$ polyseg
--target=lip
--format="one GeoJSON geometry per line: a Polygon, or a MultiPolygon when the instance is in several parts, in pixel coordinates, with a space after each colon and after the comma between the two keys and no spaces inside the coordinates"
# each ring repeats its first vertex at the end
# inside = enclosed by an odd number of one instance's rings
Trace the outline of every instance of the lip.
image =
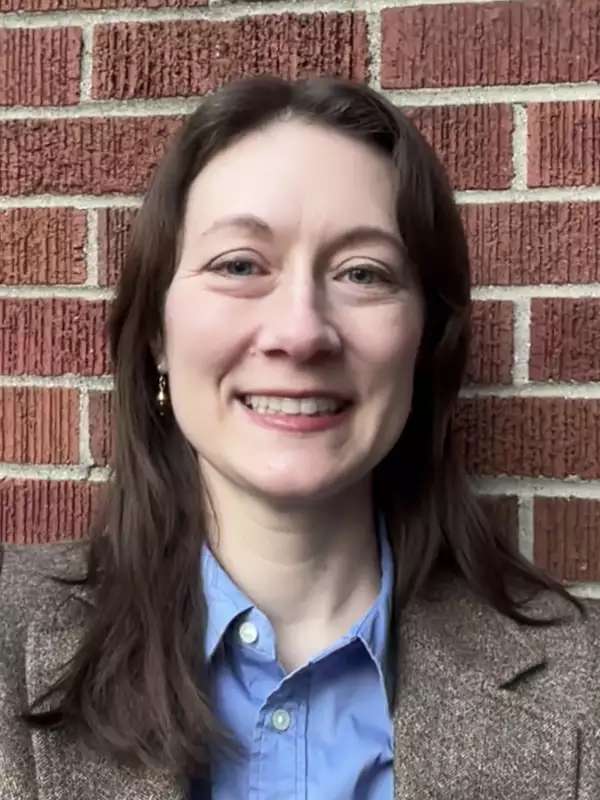
{"type": "Polygon", "coordinates": [[[262,414],[245,405],[239,396],[236,403],[249,420],[260,427],[301,434],[315,433],[337,427],[345,423],[352,411],[351,403],[336,414],[314,415],[262,414]]]}
{"type": "Polygon", "coordinates": [[[349,396],[334,390],[315,389],[298,390],[288,389],[271,389],[249,390],[235,393],[237,398],[242,398],[249,395],[255,395],[279,397],[285,397],[297,399],[315,397],[331,398],[341,402],[348,403],[352,401],[349,396]]]}

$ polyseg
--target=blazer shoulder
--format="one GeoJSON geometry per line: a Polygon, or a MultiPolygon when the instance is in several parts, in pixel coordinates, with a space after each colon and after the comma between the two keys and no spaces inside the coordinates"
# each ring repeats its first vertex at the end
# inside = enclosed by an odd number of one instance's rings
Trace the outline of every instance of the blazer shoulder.
{"type": "Polygon", "coordinates": [[[434,625],[438,636],[462,660],[468,652],[472,663],[483,663],[505,677],[511,672],[513,678],[517,676],[519,659],[527,667],[528,677],[526,683],[544,685],[550,695],[567,700],[575,685],[579,687],[582,706],[589,705],[588,682],[600,672],[600,601],[578,597],[570,598],[556,591],[541,589],[527,595],[515,591],[512,596],[519,600],[518,611],[531,622],[521,622],[503,614],[470,588],[463,579],[454,577],[444,584],[444,591],[438,588],[434,623],[425,621],[432,614],[422,615],[418,618],[420,624],[434,625]],[[538,665],[545,664],[544,670],[533,671],[532,664],[537,659],[538,665]],[[579,610],[572,599],[580,603],[584,611],[579,610]],[[505,666],[514,664],[514,669],[505,666]]]}
{"type": "Polygon", "coordinates": [[[594,599],[586,598],[580,600],[584,608],[584,615],[579,621],[579,628],[583,629],[586,638],[588,642],[592,653],[593,663],[596,671],[600,670],[600,599],[594,599]]]}
{"type": "MultiPolygon", "coordinates": [[[[56,621],[64,625],[75,605],[66,602],[73,587],[53,581],[51,577],[85,577],[87,545],[83,542],[35,545],[0,544],[0,688],[0,763],[11,763],[12,758],[22,759],[22,753],[27,751],[30,734],[20,723],[15,723],[15,716],[25,709],[28,701],[28,691],[26,683],[27,645],[30,627],[34,623],[46,630],[56,621]],[[58,613],[64,607],[66,617],[58,613]]],[[[0,769],[0,796],[5,796],[2,792],[2,769],[0,769]]]]}
{"type": "Polygon", "coordinates": [[[592,645],[598,646],[600,642],[600,600],[579,597],[573,592],[574,599],[583,607],[581,612],[573,602],[556,592],[542,590],[529,602],[524,605],[520,610],[532,619],[549,619],[555,621],[549,626],[534,627],[522,626],[521,630],[528,629],[531,635],[543,639],[557,639],[565,648],[571,640],[586,640],[592,645]]]}
{"type": "Polygon", "coordinates": [[[555,624],[539,627],[521,626],[521,630],[532,643],[538,643],[544,649],[551,674],[555,681],[556,688],[562,692],[566,701],[581,692],[582,709],[589,708],[592,703],[591,699],[596,693],[595,687],[600,673],[600,600],[575,597],[583,608],[583,612],[579,611],[575,605],[565,598],[557,594],[543,591],[536,599],[528,611],[532,611],[531,616],[556,620],[555,624]]]}
{"type": "Polygon", "coordinates": [[[0,544],[0,628],[13,625],[26,624],[38,609],[43,608],[67,595],[70,587],[53,580],[52,577],[75,578],[85,577],[89,544],[87,540],[28,545],[0,544]]]}
{"type": "Polygon", "coordinates": [[[584,635],[590,637],[592,641],[597,638],[600,631],[600,600],[580,597],[574,592],[572,597],[582,605],[582,612],[577,608],[574,602],[554,592],[544,590],[539,593],[523,610],[533,618],[550,618],[555,620],[561,631],[562,638],[571,636],[580,637],[584,635]]]}

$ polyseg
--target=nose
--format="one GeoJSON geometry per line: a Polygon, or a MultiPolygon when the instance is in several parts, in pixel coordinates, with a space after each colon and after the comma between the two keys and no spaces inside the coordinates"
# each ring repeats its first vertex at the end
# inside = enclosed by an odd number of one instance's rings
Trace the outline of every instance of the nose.
{"type": "Polygon", "coordinates": [[[263,354],[285,353],[291,358],[299,362],[305,362],[316,358],[334,354],[340,350],[341,340],[335,327],[329,317],[326,298],[324,293],[312,276],[293,281],[283,282],[262,302],[260,312],[261,318],[259,331],[254,344],[256,349],[263,354]]]}

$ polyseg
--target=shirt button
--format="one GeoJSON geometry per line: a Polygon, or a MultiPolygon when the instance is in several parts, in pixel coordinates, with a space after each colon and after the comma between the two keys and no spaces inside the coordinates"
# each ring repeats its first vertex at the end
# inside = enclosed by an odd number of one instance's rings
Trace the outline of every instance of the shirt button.
{"type": "Polygon", "coordinates": [[[282,732],[287,730],[291,723],[291,717],[289,713],[284,709],[277,709],[272,715],[271,720],[273,727],[277,730],[282,732]]]}
{"type": "Polygon", "coordinates": [[[246,621],[240,625],[238,633],[241,641],[246,644],[253,644],[257,641],[258,637],[258,632],[256,626],[252,622],[246,621]]]}

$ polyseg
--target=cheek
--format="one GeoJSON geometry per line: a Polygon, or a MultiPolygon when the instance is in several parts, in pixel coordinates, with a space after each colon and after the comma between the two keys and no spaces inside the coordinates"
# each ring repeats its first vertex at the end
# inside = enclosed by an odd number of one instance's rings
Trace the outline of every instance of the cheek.
{"type": "Polygon", "coordinates": [[[185,437],[198,452],[201,448],[201,443],[209,438],[215,415],[219,413],[219,405],[216,401],[221,375],[226,371],[223,366],[231,345],[227,326],[223,326],[222,315],[213,303],[207,303],[192,286],[183,282],[173,286],[166,300],[164,316],[170,397],[173,412],[179,426],[185,437]],[[206,422],[213,419],[211,427],[206,422]]]}
{"type": "Polygon", "coordinates": [[[183,285],[173,287],[165,305],[165,328],[169,369],[174,373],[182,369],[193,369],[200,373],[214,371],[230,356],[236,345],[235,326],[231,318],[231,308],[213,298],[208,302],[192,287],[183,285]]]}
{"type": "Polygon", "coordinates": [[[422,332],[422,326],[419,322],[413,326],[403,326],[394,336],[390,336],[387,347],[381,351],[374,395],[379,397],[380,401],[377,412],[379,441],[383,443],[384,455],[397,442],[404,429],[412,407],[414,382],[414,373],[422,332]]]}
{"type": "Polygon", "coordinates": [[[395,309],[384,318],[383,315],[357,330],[354,337],[360,358],[376,387],[396,396],[399,393],[408,392],[412,384],[412,377],[422,334],[423,325],[420,307],[416,305],[395,309]]]}

